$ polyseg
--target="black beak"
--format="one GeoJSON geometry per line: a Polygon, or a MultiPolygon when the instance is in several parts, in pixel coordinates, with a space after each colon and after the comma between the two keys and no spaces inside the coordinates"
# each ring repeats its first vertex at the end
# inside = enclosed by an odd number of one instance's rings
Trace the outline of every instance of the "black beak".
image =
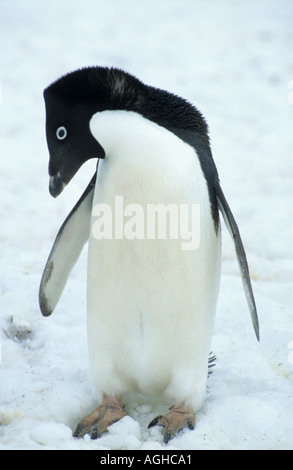
{"type": "Polygon", "coordinates": [[[56,197],[60,195],[66,185],[66,183],[64,183],[60,174],[61,173],[57,173],[55,176],[51,176],[50,178],[49,187],[49,191],[52,197],[56,198],[56,197]]]}

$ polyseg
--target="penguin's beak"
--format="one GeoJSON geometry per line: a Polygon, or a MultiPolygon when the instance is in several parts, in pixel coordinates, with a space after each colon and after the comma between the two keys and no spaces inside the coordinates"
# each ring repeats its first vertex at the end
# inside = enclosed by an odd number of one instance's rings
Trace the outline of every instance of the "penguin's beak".
{"type": "Polygon", "coordinates": [[[67,184],[63,181],[61,176],[59,172],[55,175],[50,177],[49,187],[49,191],[52,197],[56,198],[56,197],[60,195],[66,185],[67,184]]]}

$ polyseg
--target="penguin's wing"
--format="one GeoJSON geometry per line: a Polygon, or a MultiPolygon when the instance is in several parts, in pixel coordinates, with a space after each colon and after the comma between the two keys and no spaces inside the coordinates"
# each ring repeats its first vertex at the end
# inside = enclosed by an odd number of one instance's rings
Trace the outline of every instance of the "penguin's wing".
{"type": "Polygon", "coordinates": [[[70,273],[78,259],[83,247],[87,241],[89,237],[91,214],[95,183],[97,172],[93,177],[85,191],[62,225],[58,233],[46,264],[42,277],[39,292],[39,304],[43,316],[49,316],[54,310],[60,298],[65,286],[70,273]]]}
{"type": "Polygon", "coordinates": [[[250,312],[255,333],[259,342],[259,325],[257,311],[250,278],[249,269],[245,252],[238,227],[231,210],[228,204],[218,180],[217,179],[215,187],[218,205],[228,230],[234,242],[237,258],[239,265],[244,289],[250,312]]]}

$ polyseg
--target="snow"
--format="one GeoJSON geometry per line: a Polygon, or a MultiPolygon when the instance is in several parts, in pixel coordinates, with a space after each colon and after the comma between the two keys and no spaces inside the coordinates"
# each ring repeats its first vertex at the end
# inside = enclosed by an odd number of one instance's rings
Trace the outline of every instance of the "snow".
{"type": "Polygon", "coordinates": [[[221,0],[183,0],[99,1],[58,0],[12,0],[0,4],[1,84],[0,125],[1,132],[0,335],[2,363],[0,367],[0,449],[155,449],[282,449],[293,449],[293,312],[293,236],[292,211],[293,203],[292,116],[293,70],[292,43],[293,5],[291,0],[221,0]],[[97,405],[89,378],[87,349],[85,303],[86,249],[74,270],[62,298],[52,317],[43,319],[38,308],[38,288],[42,271],[58,228],[94,173],[95,161],[88,162],[60,197],[54,201],[49,195],[47,170],[48,158],[44,130],[43,89],[62,74],[86,65],[104,65],[121,67],[148,83],[174,92],[190,100],[204,113],[209,124],[213,152],[221,178],[222,186],[239,225],[247,252],[260,319],[261,343],[255,341],[232,244],[225,228],[223,243],[223,274],[212,348],[217,357],[217,364],[208,382],[207,398],[194,431],[185,431],[165,446],[159,428],[146,429],[152,417],[164,411],[158,403],[139,396],[130,396],[127,403],[129,415],[111,427],[108,433],[96,441],[72,439],[72,430],[79,420],[97,405]]]}

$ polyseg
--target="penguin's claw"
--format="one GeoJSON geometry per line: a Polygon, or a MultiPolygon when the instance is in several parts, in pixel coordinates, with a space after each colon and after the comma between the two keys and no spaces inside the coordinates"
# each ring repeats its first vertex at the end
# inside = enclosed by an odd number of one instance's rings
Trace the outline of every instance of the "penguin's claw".
{"type": "Polygon", "coordinates": [[[169,413],[164,416],[160,415],[156,417],[152,420],[148,426],[148,428],[158,425],[163,427],[162,431],[164,443],[167,444],[177,433],[185,428],[194,429],[195,425],[195,414],[187,410],[182,407],[171,407],[169,413]]]}
{"type": "Polygon", "coordinates": [[[105,396],[100,406],[96,409],[89,415],[80,422],[73,433],[73,437],[78,438],[82,438],[88,433],[93,440],[98,438],[104,433],[108,431],[108,427],[112,424],[118,421],[128,414],[124,411],[124,406],[121,401],[115,398],[112,398],[105,396]]]}

